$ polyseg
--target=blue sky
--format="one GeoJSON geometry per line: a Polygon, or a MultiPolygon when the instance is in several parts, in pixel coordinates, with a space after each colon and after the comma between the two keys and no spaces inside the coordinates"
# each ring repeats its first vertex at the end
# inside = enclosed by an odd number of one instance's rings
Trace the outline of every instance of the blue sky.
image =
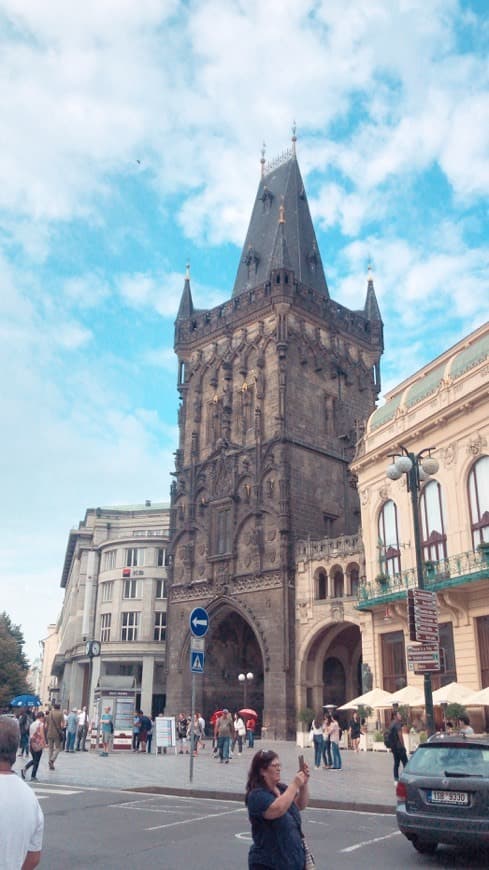
{"type": "Polygon", "coordinates": [[[0,0],[0,100],[2,108],[0,167],[0,281],[2,382],[1,469],[2,490],[0,607],[23,626],[31,658],[61,606],[60,577],[68,532],[91,506],[166,500],[177,435],[173,326],[188,258],[195,305],[207,308],[230,296],[258,182],[261,143],[265,140],[269,159],[289,146],[293,120],[298,124],[298,154],[332,297],[352,308],[363,307],[369,258],[385,325],[384,390],[394,385],[488,318],[489,26],[486,3],[449,0],[310,0],[137,0],[48,0],[0,0]]]}

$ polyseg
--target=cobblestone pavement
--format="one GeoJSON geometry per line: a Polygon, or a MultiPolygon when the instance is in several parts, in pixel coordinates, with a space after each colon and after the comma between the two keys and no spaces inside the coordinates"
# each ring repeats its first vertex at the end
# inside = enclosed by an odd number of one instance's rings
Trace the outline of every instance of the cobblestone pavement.
{"type": "MultiPolygon", "coordinates": [[[[130,751],[118,751],[102,758],[97,751],[68,753],[60,752],[54,771],[48,771],[47,754],[44,750],[38,773],[39,781],[62,785],[74,785],[97,788],[130,789],[169,793],[202,794],[208,797],[224,797],[242,799],[249,765],[254,750],[244,749],[242,755],[235,754],[229,764],[220,764],[212,755],[211,741],[206,741],[205,747],[193,761],[193,779],[190,783],[190,755],[177,755],[170,751],[165,755],[134,753],[130,751]]],[[[297,769],[297,756],[302,751],[311,768],[310,793],[311,805],[351,809],[360,809],[391,813],[395,811],[396,801],[392,770],[392,757],[390,752],[342,752],[342,770],[313,769],[313,749],[300,750],[294,742],[276,741],[258,741],[255,750],[272,748],[279,754],[283,767],[283,781],[289,781],[297,769]]],[[[19,757],[15,769],[19,772],[23,762],[19,757]]]]}

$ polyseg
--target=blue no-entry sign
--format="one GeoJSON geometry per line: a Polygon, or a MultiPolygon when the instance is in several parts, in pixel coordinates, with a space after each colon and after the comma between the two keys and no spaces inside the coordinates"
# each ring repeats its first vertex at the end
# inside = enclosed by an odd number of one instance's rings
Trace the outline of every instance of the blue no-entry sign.
{"type": "Polygon", "coordinates": [[[190,614],[190,629],[193,635],[197,637],[202,637],[206,635],[209,627],[209,617],[207,611],[201,607],[195,607],[190,614]]]}
{"type": "Polygon", "coordinates": [[[198,651],[190,651],[190,658],[191,672],[196,673],[203,673],[204,669],[205,653],[198,651]]]}

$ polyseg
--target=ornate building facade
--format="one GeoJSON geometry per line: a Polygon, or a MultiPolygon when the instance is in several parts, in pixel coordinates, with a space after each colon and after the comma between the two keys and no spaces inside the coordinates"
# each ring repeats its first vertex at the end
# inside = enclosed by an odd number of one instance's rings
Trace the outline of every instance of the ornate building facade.
{"type": "Polygon", "coordinates": [[[262,722],[272,722],[276,736],[290,736],[296,729],[296,624],[298,541],[356,535],[360,517],[358,498],[349,466],[362,426],[373,409],[380,388],[379,363],[383,347],[382,323],[371,279],[368,283],[365,306],[354,312],[331,300],[296,156],[294,147],[273,164],[262,163],[262,174],[231,300],[210,310],[195,310],[187,275],[175,327],[175,351],[178,357],[179,423],[180,438],[171,497],[171,575],[168,636],[168,710],[186,709],[190,698],[189,615],[196,604],[207,608],[210,618],[204,674],[197,681],[197,706],[208,714],[220,706],[242,707],[242,688],[237,678],[242,670],[255,675],[248,689],[248,704],[259,711],[262,722]]]}
{"type": "MultiPolygon", "coordinates": [[[[439,468],[432,478],[421,481],[418,504],[425,587],[437,593],[442,669],[431,678],[435,689],[456,680],[474,691],[489,685],[489,324],[485,324],[388,393],[385,404],[372,413],[352,467],[357,476],[361,503],[363,539],[365,551],[365,576],[358,592],[364,663],[370,667],[375,685],[393,692],[409,683],[422,688],[424,678],[409,671],[405,649],[409,641],[406,590],[417,585],[412,504],[404,473],[398,480],[387,479],[386,469],[403,444],[413,454],[434,446],[439,468]]],[[[474,711],[474,726],[483,727],[482,712],[474,711]]]]}

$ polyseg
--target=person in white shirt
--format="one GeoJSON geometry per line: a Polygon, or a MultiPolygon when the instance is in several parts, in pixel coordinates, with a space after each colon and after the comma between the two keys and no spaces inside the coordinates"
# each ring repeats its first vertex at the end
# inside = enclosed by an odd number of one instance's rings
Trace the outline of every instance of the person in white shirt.
{"type": "Polygon", "coordinates": [[[20,741],[20,735],[17,721],[10,717],[0,717],[0,858],[2,870],[32,870],[40,864],[44,826],[44,817],[35,793],[12,771],[20,741]]]}
{"type": "Polygon", "coordinates": [[[87,751],[85,744],[88,730],[88,719],[85,705],[78,713],[77,726],[77,736],[76,751],[87,751]]]}

